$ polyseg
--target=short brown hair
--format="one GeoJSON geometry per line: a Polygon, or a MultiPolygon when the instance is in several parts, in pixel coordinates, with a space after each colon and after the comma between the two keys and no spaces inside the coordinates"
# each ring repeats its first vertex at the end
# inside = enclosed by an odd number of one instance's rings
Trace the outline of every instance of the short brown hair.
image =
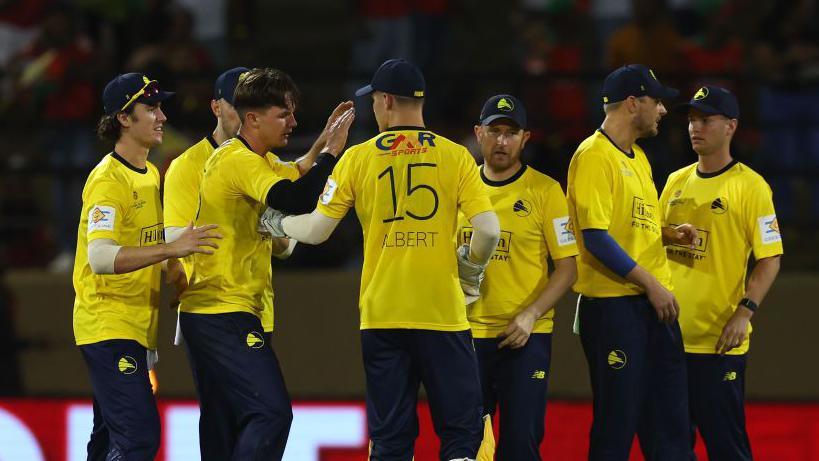
{"type": "Polygon", "coordinates": [[[273,106],[288,107],[288,99],[296,106],[300,92],[290,76],[281,70],[269,68],[255,68],[241,75],[235,90],[233,105],[242,120],[243,120],[247,112],[253,109],[265,109],[273,106]]]}

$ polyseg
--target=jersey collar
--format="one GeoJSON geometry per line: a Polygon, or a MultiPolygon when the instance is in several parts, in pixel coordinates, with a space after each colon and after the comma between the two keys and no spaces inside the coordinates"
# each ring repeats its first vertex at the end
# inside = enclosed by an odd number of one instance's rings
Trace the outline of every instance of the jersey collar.
{"type": "Polygon", "coordinates": [[[715,172],[707,173],[701,172],[697,167],[696,171],[696,175],[701,178],[707,179],[708,178],[712,178],[718,176],[732,168],[736,164],[739,162],[733,158],[731,162],[721,169],[715,172]]]}
{"type": "Polygon", "coordinates": [[[206,138],[213,148],[215,149],[219,147],[215,140],[211,134],[210,134],[206,136],[206,138]]]}
{"type": "Polygon", "coordinates": [[[513,183],[523,175],[527,169],[527,165],[523,164],[515,174],[505,180],[497,181],[492,180],[485,176],[484,172],[484,168],[482,165],[479,170],[482,181],[487,185],[493,187],[499,187],[507,185],[513,183]]]}
{"type": "Polygon", "coordinates": [[[247,148],[249,150],[253,151],[253,150],[249,144],[242,136],[237,134],[236,136],[236,140],[237,139],[243,143],[247,148]]]}
{"type": "Polygon", "coordinates": [[[395,131],[414,130],[425,131],[428,129],[427,128],[420,126],[393,126],[395,127],[390,127],[383,131],[395,131]]]}
{"type": "Polygon", "coordinates": [[[635,157],[633,150],[629,152],[623,151],[609,136],[603,129],[602,127],[597,129],[597,131],[601,133],[617,150],[621,152],[629,158],[632,159],[635,157]]]}
{"type": "Polygon", "coordinates": [[[133,165],[117,153],[114,150],[111,154],[111,157],[115,159],[121,163],[126,167],[131,170],[140,174],[147,174],[148,170],[147,166],[143,168],[138,168],[133,165]]]}

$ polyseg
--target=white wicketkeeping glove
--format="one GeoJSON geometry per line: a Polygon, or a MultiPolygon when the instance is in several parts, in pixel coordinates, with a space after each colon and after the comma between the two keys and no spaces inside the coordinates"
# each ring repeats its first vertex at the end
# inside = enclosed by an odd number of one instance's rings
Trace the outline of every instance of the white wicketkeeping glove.
{"type": "Polygon", "coordinates": [[[287,237],[283,230],[282,224],[282,220],[286,215],[279,211],[268,207],[260,218],[257,231],[262,234],[268,235],[272,237],[287,237]]]}
{"type": "Polygon", "coordinates": [[[458,268],[460,284],[465,296],[467,306],[476,301],[480,296],[480,287],[485,275],[485,266],[473,262],[469,260],[469,255],[470,249],[468,244],[462,244],[457,251],[458,268]]]}

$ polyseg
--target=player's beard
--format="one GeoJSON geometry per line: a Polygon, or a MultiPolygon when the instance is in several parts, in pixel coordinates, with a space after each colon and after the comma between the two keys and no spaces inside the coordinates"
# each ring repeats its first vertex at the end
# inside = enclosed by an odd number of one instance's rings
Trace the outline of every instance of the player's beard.
{"type": "Polygon", "coordinates": [[[659,120],[655,116],[646,114],[642,116],[637,119],[637,130],[639,135],[638,138],[644,138],[653,137],[658,135],[659,120]]]}

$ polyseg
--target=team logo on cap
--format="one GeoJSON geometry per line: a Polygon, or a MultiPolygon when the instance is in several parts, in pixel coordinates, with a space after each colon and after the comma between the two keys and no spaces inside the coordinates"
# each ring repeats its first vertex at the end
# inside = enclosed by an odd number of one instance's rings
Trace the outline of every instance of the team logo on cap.
{"type": "Polygon", "coordinates": [[[424,97],[424,91],[422,90],[417,90],[413,92],[413,96],[416,97],[424,97]]]}
{"type": "Polygon", "coordinates": [[[137,362],[133,357],[125,355],[121,357],[118,361],[117,366],[119,371],[124,374],[129,375],[135,373],[137,370],[137,362]]]}
{"type": "Polygon", "coordinates": [[[708,88],[704,87],[701,87],[695,94],[693,99],[696,100],[700,100],[704,99],[708,96],[709,92],[708,88]]]}
{"type": "Polygon", "coordinates": [[[252,331],[247,334],[246,338],[246,342],[247,346],[251,348],[258,349],[264,346],[264,340],[261,334],[255,331],[252,331]]]}
{"type": "Polygon", "coordinates": [[[719,197],[712,201],[710,207],[711,211],[716,214],[724,214],[728,209],[727,198],[719,197]]]}
{"type": "Polygon", "coordinates": [[[608,354],[607,361],[608,365],[616,370],[623,369],[626,365],[627,361],[627,357],[625,353],[621,350],[613,350],[608,354]]]}
{"type": "Polygon", "coordinates": [[[498,101],[497,106],[497,110],[508,111],[506,112],[515,110],[514,109],[514,105],[512,101],[506,98],[502,98],[498,101]]]}

